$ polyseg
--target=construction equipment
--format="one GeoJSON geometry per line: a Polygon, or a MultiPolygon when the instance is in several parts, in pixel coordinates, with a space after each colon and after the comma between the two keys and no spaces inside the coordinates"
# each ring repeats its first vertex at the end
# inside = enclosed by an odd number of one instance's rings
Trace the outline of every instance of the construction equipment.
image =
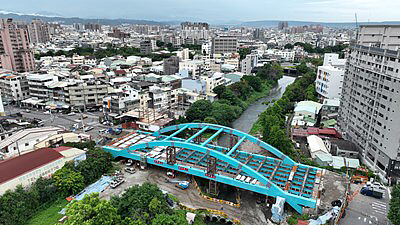
{"type": "Polygon", "coordinates": [[[175,183],[175,186],[181,188],[183,190],[184,190],[188,188],[190,183],[189,181],[179,181],[175,180],[167,179],[167,182],[171,183],[175,183]]]}

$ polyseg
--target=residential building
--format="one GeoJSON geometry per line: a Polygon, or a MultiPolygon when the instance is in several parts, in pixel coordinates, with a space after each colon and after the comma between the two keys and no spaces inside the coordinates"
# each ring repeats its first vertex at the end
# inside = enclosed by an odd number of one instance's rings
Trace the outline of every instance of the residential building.
{"type": "Polygon", "coordinates": [[[329,99],[340,98],[341,94],[344,75],[345,70],[344,69],[346,61],[345,59],[339,59],[339,55],[330,53],[331,54],[325,54],[324,58],[324,62],[323,66],[319,66],[317,72],[317,76],[315,84],[316,86],[316,91],[322,99],[329,99]]]}
{"type": "Polygon", "coordinates": [[[280,57],[281,59],[281,60],[285,61],[290,62],[294,61],[295,55],[295,51],[283,50],[284,51],[280,50],[279,51],[275,51],[275,55],[280,57]]]}
{"type": "Polygon", "coordinates": [[[1,89],[0,91],[0,116],[5,116],[5,112],[3,104],[2,95],[1,89]]]}
{"type": "Polygon", "coordinates": [[[75,83],[64,87],[65,101],[68,104],[72,107],[81,108],[82,109],[97,107],[103,107],[103,99],[108,93],[108,87],[110,86],[100,81],[87,81],[84,83],[77,82],[75,83]]]}
{"type": "Polygon", "coordinates": [[[17,101],[21,101],[29,97],[29,91],[28,80],[27,80],[25,75],[17,75],[10,73],[2,73],[4,74],[0,74],[0,90],[2,91],[2,95],[6,97],[8,100],[17,101]]]}
{"type": "Polygon", "coordinates": [[[208,23],[194,22],[196,23],[188,22],[184,22],[182,23],[181,24],[181,36],[184,40],[187,39],[201,40],[201,39],[205,40],[208,39],[209,35],[209,25],[208,23]]]}
{"type": "Polygon", "coordinates": [[[400,77],[399,73],[400,67],[400,54],[399,50],[400,42],[398,35],[400,32],[400,26],[394,25],[361,25],[356,42],[352,42],[350,46],[350,50],[344,76],[340,108],[339,111],[339,124],[345,138],[355,143],[360,151],[361,159],[367,166],[379,174],[384,181],[390,180],[395,181],[400,179],[400,121],[398,117],[400,109],[400,77]]]}
{"type": "Polygon", "coordinates": [[[101,24],[87,23],[88,24],[84,24],[84,29],[86,30],[100,32],[102,31],[101,26],[101,24]]]}
{"type": "Polygon", "coordinates": [[[140,52],[143,54],[151,54],[156,48],[156,41],[154,40],[144,40],[140,42],[140,52]]]}
{"type": "Polygon", "coordinates": [[[248,54],[241,62],[241,72],[247,75],[250,74],[251,74],[252,69],[256,67],[258,63],[258,55],[254,54],[248,54]]]}
{"type": "Polygon", "coordinates": [[[28,33],[27,29],[19,28],[17,26],[12,19],[0,19],[0,68],[6,69],[18,72],[23,72],[32,71],[35,69],[34,58],[33,54],[29,46],[29,42],[28,33]]]}
{"type": "Polygon", "coordinates": [[[278,29],[281,30],[285,30],[283,29],[288,28],[288,21],[279,21],[278,25],[278,29]]]}
{"type": "Polygon", "coordinates": [[[120,89],[119,89],[112,93],[108,96],[103,99],[103,112],[107,113],[111,113],[120,114],[136,109],[138,109],[140,106],[139,92],[128,85],[123,85],[125,86],[120,89]]]}
{"type": "Polygon", "coordinates": [[[35,181],[41,177],[47,178],[51,176],[54,172],[63,167],[65,163],[85,154],[85,151],[74,148],[62,146],[57,148],[43,148],[14,158],[0,163],[0,171],[8,171],[0,173],[0,195],[4,194],[8,190],[13,190],[19,185],[26,187],[32,185],[35,181]]]}
{"type": "Polygon", "coordinates": [[[222,73],[216,72],[209,76],[201,76],[201,80],[205,81],[206,86],[205,89],[206,93],[213,93],[213,89],[218,86],[221,85],[229,85],[231,81],[230,79],[226,78],[222,75],[225,75],[222,73]]]}
{"type": "Polygon", "coordinates": [[[212,39],[212,54],[217,54],[230,53],[237,52],[237,46],[238,44],[237,37],[233,36],[217,36],[212,39]]]}
{"type": "Polygon", "coordinates": [[[205,55],[210,55],[212,51],[212,43],[211,41],[207,41],[203,43],[202,46],[202,54],[205,55]]]}
{"type": "Polygon", "coordinates": [[[183,61],[179,62],[179,71],[185,70],[189,72],[189,76],[193,79],[197,79],[204,73],[205,65],[204,67],[204,62],[201,60],[185,60],[187,61],[183,61]]]}
{"type": "Polygon", "coordinates": [[[123,32],[117,28],[113,28],[113,32],[111,33],[106,34],[110,37],[121,39],[129,38],[130,36],[130,34],[128,33],[123,32]]]}
{"type": "Polygon", "coordinates": [[[178,56],[180,60],[187,60],[191,59],[189,57],[189,49],[187,48],[182,49],[181,51],[177,51],[177,56],[178,56]]]}
{"type": "Polygon", "coordinates": [[[81,65],[85,63],[85,56],[82,56],[75,54],[72,56],[71,63],[77,65],[81,65]]]}
{"type": "Polygon", "coordinates": [[[49,87],[48,87],[51,83],[56,82],[58,81],[58,77],[53,75],[45,74],[31,74],[26,76],[28,82],[29,90],[30,97],[35,97],[38,99],[43,99],[47,100],[50,96],[49,91],[49,87]]]}
{"type": "Polygon", "coordinates": [[[29,39],[32,44],[45,43],[49,42],[50,40],[49,27],[47,23],[39,19],[33,19],[31,23],[28,25],[28,29],[29,39]]]}
{"type": "Polygon", "coordinates": [[[179,72],[179,57],[177,56],[171,56],[170,58],[164,59],[163,64],[163,73],[167,75],[170,75],[175,74],[179,72]]]}

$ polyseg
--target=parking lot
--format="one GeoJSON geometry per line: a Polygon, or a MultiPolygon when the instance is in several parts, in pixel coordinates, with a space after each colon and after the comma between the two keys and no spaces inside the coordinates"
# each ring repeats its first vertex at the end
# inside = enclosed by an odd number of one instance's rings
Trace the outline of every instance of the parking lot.
{"type": "MultiPolygon", "coordinates": [[[[42,120],[44,126],[56,126],[66,130],[70,130],[74,124],[82,124],[81,121],[82,117],[80,113],[75,113],[74,115],[70,115],[56,112],[46,113],[46,111],[35,110],[33,109],[28,110],[16,107],[11,105],[4,106],[6,114],[10,114],[21,113],[24,118],[34,119],[34,118],[42,120]]],[[[110,127],[99,123],[99,116],[102,115],[102,112],[86,112],[82,114],[84,118],[83,121],[85,127],[94,127],[89,131],[84,131],[81,127],[77,132],[90,134],[92,139],[96,140],[100,138],[99,134],[99,130],[105,129],[110,127]]]]}
{"type": "MultiPolygon", "coordinates": [[[[266,224],[266,219],[259,205],[256,204],[256,200],[257,196],[247,191],[243,191],[241,195],[241,204],[240,208],[207,200],[201,197],[194,185],[191,182],[189,188],[183,190],[175,186],[175,184],[166,182],[166,170],[156,167],[149,167],[144,170],[136,170],[136,173],[132,174],[124,172],[125,182],[116,188],[107,187],[100,195],[101,198],[110,199],[111,196],[115,195],[119,195],[123,193],[125,189],[137,184],[141,184],[145,182],[150,182],[158,185],[160,189],[169,193],[175,196],[185,205],[192,208],[205,208],[223,211],[231,218],[235,218],[240,220],[243,225],[251,225],[266,224]]],[[[190,178],[185,174],[178,174],[174,180],[186,180],[190,181],[190,178]]]]}
{"type": "Polygon", "coordinates": [[[347,224],[358,225],[374,224],[383,225],[391,225],[390,221],[387,219],[387,215],[389,208],[389,198],[387,189],[386,187],[385,193],[382,199],[378,199],[370,196],[365,196],[359,193],[359,191],[363,185],[362,184],[356,185],[351,183],[351,189],[356,192],[353,198],[349,204],[346,210],[346,216],[340,220],[340,224],[347,225],[347,224]]]}

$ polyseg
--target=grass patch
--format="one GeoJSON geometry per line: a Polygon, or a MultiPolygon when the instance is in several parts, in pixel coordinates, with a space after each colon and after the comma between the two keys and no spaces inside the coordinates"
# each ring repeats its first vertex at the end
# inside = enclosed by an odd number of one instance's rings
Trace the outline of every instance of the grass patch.
{"type": "Polygon", "coordinates": [[[179,200],[177,197],[171,194],[168,194],[168,197],[175,202],[179,204],[180,201],[179,200]]]}
{"type": "Polygon", "coordinates": [[[63,215],[58,213],[62,209],[69,203],[64,199],[60,199],[51,204],[46,208],[40,211],[33,216],[27,223],[27,225],[53,225],[57,223],[59,222],[57,221],[63,217],[63,215]]]}
{"type": "Polygon", "coordinates": [[[261,135],[263,127],[260,122],[259,117],[256,122],[253,124],[251,129],[249,133],[249,134],[254,135],[258,133],[260,133],[261,135]]]}

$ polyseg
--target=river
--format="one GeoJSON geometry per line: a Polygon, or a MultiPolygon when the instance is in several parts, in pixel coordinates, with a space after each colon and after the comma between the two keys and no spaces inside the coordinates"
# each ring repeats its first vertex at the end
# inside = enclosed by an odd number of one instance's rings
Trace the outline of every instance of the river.
{"type": "MultiPolygon", "coordinates": [[[[270,105],[261,104],[266,101],[277,100],[281,98],[287,86],[294,82],[295,78],[287,76],[283,76],[278,82],[278,86],[272,89],[269,95],[265,97],[258,100],[247,108],[238,119],[235,120],[232,124],[232,128],[248,133],[251,129],[253,125],[257,120],[260,114],[267,109],[270,105]]],[[[218,141],[220,145],[226,146],[229,142],[229,135],[222,135],[218,141]]]]}

